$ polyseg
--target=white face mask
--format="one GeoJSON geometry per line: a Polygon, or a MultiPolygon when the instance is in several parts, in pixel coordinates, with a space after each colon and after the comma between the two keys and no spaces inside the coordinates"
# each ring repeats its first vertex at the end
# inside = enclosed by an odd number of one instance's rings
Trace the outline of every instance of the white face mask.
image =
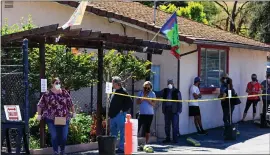
{"type": "Polygon", "coordinates": [[[170,89],[174,88],[173,87],[172,84],[169,84],[168,87],[170,89]]]}
{"type": "Polygon", "coordinates": [[[58,85],[55,85],[55,89],[60,90],[61,89],[61,85],[60,84],[56,84],[58,85]]]}

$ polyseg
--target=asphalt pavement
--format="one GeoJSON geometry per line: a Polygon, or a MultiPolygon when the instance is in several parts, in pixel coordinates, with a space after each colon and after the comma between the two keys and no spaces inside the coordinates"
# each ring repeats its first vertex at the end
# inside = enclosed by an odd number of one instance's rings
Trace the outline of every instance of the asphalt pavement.
{"type": "MultiPolygon", "coordinates": [[[[151,145],[156,153],[153,154],[270,154],[269,150],[270,146],[270,128],[261,128],[257,125],[250,121],[249,122],[245,122],[238,124],[238,130],[240,131],[240,135],[237,136],[237,140],[233,141],[223,141],[223,127],[208,130],[208,135],[203,136],[195,134],[188,135],[184,135],[179,137],[179,144],[167,144],[165,145],[161,143],[162,139],[159,139],[157,143],[151,145]],[[201,147],[195,147],[189,144],[186,140],[189,137],[193,138],[201,143],[201,147]]],[[[98,154],[98,150],[93,151],[83,152],[73,153],[73,155],[87,155],[98,154]]],[[[144,152],[139,152],[135,154],[147,154],[144,152]]]]}

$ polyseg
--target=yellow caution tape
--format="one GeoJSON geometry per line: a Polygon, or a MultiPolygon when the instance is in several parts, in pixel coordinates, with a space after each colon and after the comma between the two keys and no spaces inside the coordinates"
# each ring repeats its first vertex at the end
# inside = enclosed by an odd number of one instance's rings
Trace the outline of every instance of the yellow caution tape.
{"type": "MultiPolygon", "coordinates": [[[[210,99],[206,99],[190,100],[177,100],[167,99],[153,98],[141,97],[130,95],[118,93],[112,92],[113,93],[109,93],[111,94],[123,96],[134,98],[142,99],[146,99],[156,101],[174,102],[204,102],[211,101],[222,100],[228,98],[229,98],[229,97],[217,98],[210,99]]],[[[249,97],[264,96],[270,96],[270,94],[256,94],[258,95],[253,95],[241,96],[231,97],[232,98],[245,98],[249,97]]]]}

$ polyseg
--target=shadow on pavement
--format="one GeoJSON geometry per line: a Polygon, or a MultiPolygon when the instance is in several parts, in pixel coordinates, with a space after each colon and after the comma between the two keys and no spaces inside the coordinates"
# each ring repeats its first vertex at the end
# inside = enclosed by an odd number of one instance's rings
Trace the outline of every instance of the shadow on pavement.
{"type": "Polygon", "coordinates": [[[236,144],[240,143],[244,143],[246,141],[251,139],[265,134],[269,134],[270,130],[269,128],[260,128],[259,125],[254,124],[252,120],[247,122],[239,123],[238,126],[238,130],[240,131],[240,135],[238,135],[236,140],[234,141],[225,141],[223,138],[223,127],[221,127],[213,129],[208,130],[208,135],[201,136],[196,134],[186,135],[180,137],[179,139],[179,143],[174,145],[172,144],[165,145],[160,142],[159,145],[153,145],[154,150],[157,152],[167,152],[167,150],[169,150],[176,151],[174,146],[177,146],[177,151],[187,151],[189,150],[201,152],[208,152],[210,151],[206,149],[209,148],[224,150],[229,147],[236,144]],[[201,147],[195,147],[189,144],[186,140],[189,137],[195,139],[201,143],[201,147]]]}

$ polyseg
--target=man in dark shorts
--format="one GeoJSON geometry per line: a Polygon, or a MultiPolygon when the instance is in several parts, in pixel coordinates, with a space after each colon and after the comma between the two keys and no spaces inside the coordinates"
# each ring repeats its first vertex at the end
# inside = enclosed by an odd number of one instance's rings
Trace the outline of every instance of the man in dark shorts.
{"type": "MultiPolygon", "coordinates": [[[[201,120],[201,116],[200,112],[199,103],[197,102],[189,102],[189,116],[194,116],[194,121],[198,134],[203,135],[207,134],[207,131],[204,130],[202,126],[201,120]]],[[[190,88],[190,92],[189,90],[190,96],[190,100],[197,100],[201,98],[202,97],[200,93],[199,87],[200,83],[200,79],[201,78],[197,77],[194,79],[194,83],[190,88]]]]}

